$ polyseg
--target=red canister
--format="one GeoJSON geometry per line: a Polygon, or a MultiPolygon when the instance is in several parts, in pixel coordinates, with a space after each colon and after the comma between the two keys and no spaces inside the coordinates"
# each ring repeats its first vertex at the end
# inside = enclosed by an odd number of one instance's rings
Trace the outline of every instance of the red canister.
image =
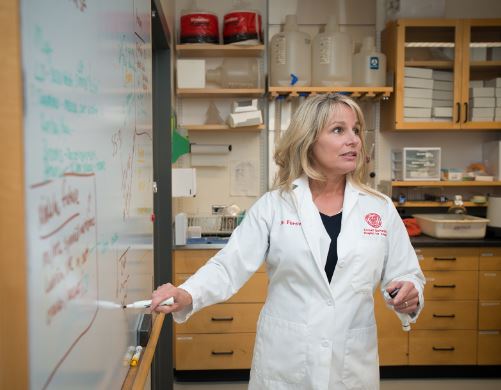
{"type": "Polygon", "coordinates": [[[216,14],[204,11],[195,11],[193,12],[189,12],[181,16],[180,21],[180,43],[213,43],[218,44],[219,42],[218,18],[216,14]]]}
{"type": "Polygon", "coordinates": [[[263,39],[261,15],[258,12],[249,10],[235,10],[225,14],[224,19],[223,34],[224,44],[236,43],[247,44],[257,44],[262,43],[263,39]]]}

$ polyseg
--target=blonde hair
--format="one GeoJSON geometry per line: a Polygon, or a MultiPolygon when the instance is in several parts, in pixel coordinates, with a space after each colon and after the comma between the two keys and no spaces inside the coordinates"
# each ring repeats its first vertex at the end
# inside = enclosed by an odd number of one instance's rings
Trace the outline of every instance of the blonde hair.
{"type": "Polygon", "coordinates": [[[284,191],[290,191],[292,187],[292,182],[304,174],[313,180],[326,181],[326,176],[314,168],[312,149],[322,130],[327,124],[332,108],[344,104],[353,110],[360,125],[361,152],[357,155],[356,166],[355,170],[347,175],[347,179],[355,186],[366,192],[381,196],[378,192],[363,184],[366,173],[367,152],[365,142],[365,120],[361,109],[355,101],[347,96],[336,93],[309,96],[300,106],[292,116],[290,126],[281,138],[275,149],[274,160],[278,167],[278,171],[274,181],[274,188],[284,191]]]}

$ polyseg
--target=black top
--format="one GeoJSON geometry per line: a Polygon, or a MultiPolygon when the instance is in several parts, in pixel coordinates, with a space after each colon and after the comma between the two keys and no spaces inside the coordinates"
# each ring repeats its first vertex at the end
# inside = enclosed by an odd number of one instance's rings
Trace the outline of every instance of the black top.
{"type": "Polygon", "coordinates": [[[340,232],[342,216],[342,212],[341,212],[332,216],[328,216],[320,213],[321,218],[325,228],[331,239],[329,250],[325,267],[326,276],[330,284],[338,258],[337,249],[337,238],[340,232]]]}

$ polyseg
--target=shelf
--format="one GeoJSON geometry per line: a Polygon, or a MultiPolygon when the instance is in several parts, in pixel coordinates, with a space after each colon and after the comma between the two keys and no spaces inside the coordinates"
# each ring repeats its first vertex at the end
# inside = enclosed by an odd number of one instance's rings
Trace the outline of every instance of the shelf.
{"type": "Polygon", "coordinates": [[[265,49],[265,45],[238,45],[206,44],[180,44],[176,46],[177,58],[213,57],[256,57],[262,55],[265,49]]]}
{"type": "Polygon", "coordinates": [[[390,95],[393,91],[393,87],[284,87],[274,87],[270,86],[268,89],[270,97],[275,97],[282,95],[298,96],[299,93],[316,94],[330,93],[341,92],[346,93],[352,97],[362,100],[371,100],[388,99],[390,95]]]}
{"type": "Polygon", "coordinates": [[[450,60],[434,60],[436,61],[430,60],[408,60],[406,61],[405,62],[405,66],[408,67],[418,67],[436,69],[453,69],[454,65],[454,61],[450,60]]]}
{"type": "Polygon", "coordinates": [[[470,68],[476,68],[474,69],[482,68],[480,69],[489,68],[494,68],[498,69],[501,68],[501,61],[470,61],[470,68]]]}
{"type": "Polygon", "coordinates": [[[178,97],[194,97],[203,98],[226,97],[259,97],[264,96],[265,90],[260,88],[246,89],[230,89],[208,88],[178,88],[176,91],[178,97]]]}
{"type": "MultiPolygon", "coordinates": [[[[443,202],[431,201],[407,201],[402,204],[394,201],[395,207],[414,207],[418,208],[425,207],[446,207],[448,208],[454,205],[452,201],[443,202]]],[[[471,202],[463,202],[464,207],[487,207],[487,203],[482,203],[482,204],[471,202]]]]}
{"type": "Polygon", "coordinates": [[[189,131],[214,131],[237,132],[249,132],[253,131],[258,132],[266,128],[264,125],[250,126],[232,128],[228,126],[223,124],[219,125],[198,125],[183,124],[178,126],[179,128],[183,128],[189,131]]]}
{"type": "Polygon", "coordinates": [[[501,181],[451,181],[392,181],[390,186],[394,187],[494,187],[501,186],[501,181]]]}

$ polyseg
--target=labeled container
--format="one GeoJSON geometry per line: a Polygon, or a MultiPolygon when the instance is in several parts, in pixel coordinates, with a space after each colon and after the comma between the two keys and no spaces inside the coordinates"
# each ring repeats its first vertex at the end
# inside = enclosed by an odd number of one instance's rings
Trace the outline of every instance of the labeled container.
{"type": "Polygon", "coordinates": [[[258,59],[238,58],[224,58],[222,65],[214,69],[207,70],[206,77],[206,81],[218,84],[221,88],[258,88],[260,84],[260,72],[258,59]]]}
{"type": "Polygon", "coordinates": [[[318,34],[313,40],[312,49],[312,86],[350,86],[352,82],[352,66],[353,42],[349,33],[339,31],[337,20],[336,16],[330,16],[323,32],[318,34]]]}
{"type": "Polygon", "coordinates": [[[405,147],[401,149],[392,150],[392,180],[417,181],[439,181],[441,178],[441,147],[405,147]]]}
{"type": "Polygon", "coordinates": [[[486,227],[489,220],[484,218],[461,214],[415,214],[413,216],[416,220],[423,233],[436,238],[449,238],[453,239],[460,238],[484,238],[486,231],[486,227]]]}
{"type": "Polygon", "coordinates": [[[262,43],[263,41],[262,19],[259,12],[252,10],[233,10],[224,15],[223,26],[223,40],[224,44],[231,44],[254,45],[262,43]]]}
{"type": "Polygon", "coordinates": [[[204,43],[219,44],[219,35],[218,18],[216,14],[208,11],[196,9],[196,3],[192,3],[191,9],[182,11],[180,19],[180,44],[191,43],[204,43]]]}
{"type": "Polygon", "coordinates": [[[274,35],[270,42],[270,86],[311,86],[311,38],[308,34],[298,30],[296,15],[286,15],[286,20],[283,31],[274,35]]]}
{"type": "Polygon", "coordinates": [[[366,86],[371,87],[386,86],[386,56],[382,53],[376,51],[375,46],[374,37],[368,36],[364,38],[361,49],[358,53],[353,56],[353,86],[366,86]]]}

